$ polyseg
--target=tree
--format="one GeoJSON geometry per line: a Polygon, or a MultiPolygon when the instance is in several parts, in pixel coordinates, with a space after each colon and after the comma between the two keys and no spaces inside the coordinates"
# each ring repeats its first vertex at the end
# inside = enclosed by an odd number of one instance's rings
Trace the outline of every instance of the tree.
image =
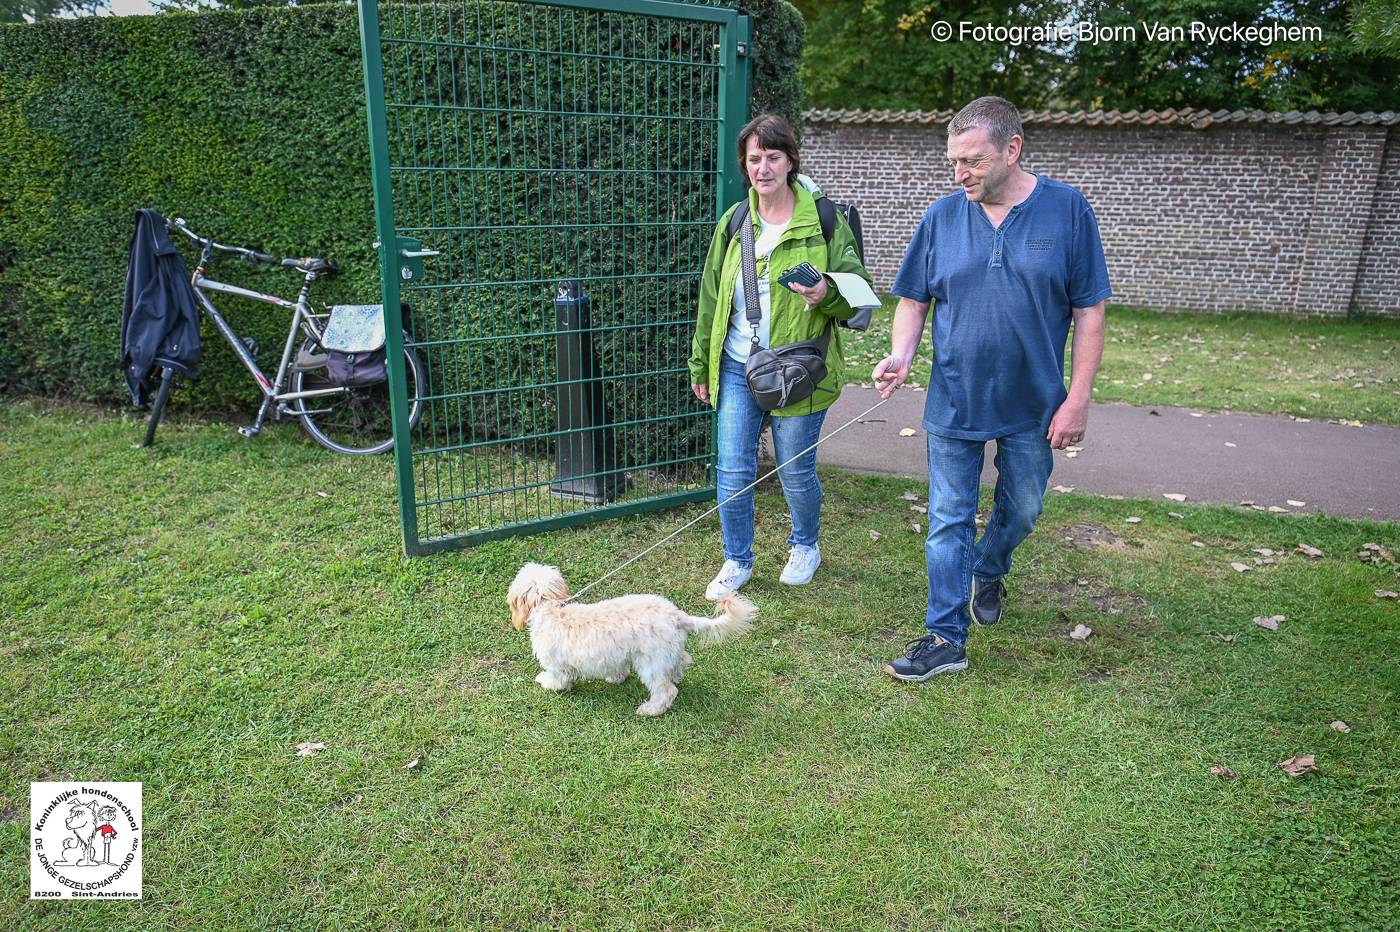
{"type": "Polygon", "coordinates": [[[809,24],[803,74],[811,107],[927,109],[954,108],[981,94],[1000,94],[1029,109],[1164,109],[1169,108],[1371,110],[1400,109],[1400,8],[1394,0],[1031,0],[1025,2],[957,0],[941,6],[920,0],[797,0],[809,24]],[[1241,35],[1230,28],[1295,27],[1295,34],[1241,35]],[[951,40],[937,41],[929,32],[941,20],[955,31],[951,40]],[[1047,37],[1027,34],[1030,28],[1057,26],[1071,32],[1047,37]],[[1002,34],[963,34],[963,26],[1002,27],[1002,34]],[[1206,34],[1194,22],[1218,31],[1206,34]]]}
{"type": "Polygon", "coordinates": [[[1349,34],[1350,10],[1341,0],[1099,0],[1087,0],[1080,15],[1103,26],[1130,27],[1137,33],[1134,41],[1110,41],[1096,45],[1079,42],[1070,53],[1071,70],[1059,92],[1064,106],[1126,110],[1175,108],[1362,111],[1400,108],[1400,63],[1363,50],[1349,34]],[[1311,29],[1309,34],[1280,35],[1272,41],[1227,32],[1233,27],[1311,29]],[[1226,32],[1203,33],[1199,26],[1226,32]]]}
{"type": "Polygon", "coordinates": [[[268,7],[304,6],[337,2],[345,2],[345,0],[284,0],[152,0],[152,5],[161,12],[178,11],[201,12],[218,10],[241,9],[250,9],[268,7]]]}
{"type": "Polygon", "coordinates": [[[1025,3],[962,0],[936,5],[915,0],[795,0],[807,21],[807,48],[801,72],[809,106],[822,108],[929,109],[953,107],[983,94],[999,94],[1027,106],[1038,106],[1046,96],[1047,75],[1053,80],[1065,67],[1057,48],[1040,44],[1012,45],[998,42],[937,41],[931,33],[936,23],[945,22],[955,27],[961,22],[1006,26],[1056,22],[1070,14],[1069,0],[1031,0],[1025,3]]]}
{"type": "Polygon", "coordinates": [[[95,13],[107,6],[107,0],[0,0],[0,23],[30,23],[63,15],[82,15],[95,13]]]}
{"type": "Polygon", "coordinates": [[[1400,5],[1391,0],[1362,0],[1357,6],[1352,24],[1353,32],[1358,44],[1365,51],[1400,58],[1400,5]]]}

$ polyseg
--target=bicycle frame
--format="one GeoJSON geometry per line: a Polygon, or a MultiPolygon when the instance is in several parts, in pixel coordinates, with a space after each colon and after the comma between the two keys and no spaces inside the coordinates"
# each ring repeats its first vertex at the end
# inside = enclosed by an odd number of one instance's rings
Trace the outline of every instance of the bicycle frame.
{"type": "Polygon", "coordinates": [[[253,426],[239,429],[250,436],[260,431],[275,402],[277,415],[301,416],[303,406],[294,407],[287,404],[310,398],[337,395],[345,392],[344,388],[331,388],[292,392],[285,391],[299,331],[303,330],[318,343],[323,335],[317,325],[321,316],[313,313],[307,300],[311,286],[319,275],[308,271],[296,302],[206,278],[203,273],[205,264],[202,260],[191,279],[196,298],[202,309],[258,384],[264,397],[253,426]],[[270,381],[257,364],[247,346],[217,309],[207,295],[205,290],[235,296],[273,305],[294,312],[275,378],[270,381]]]}

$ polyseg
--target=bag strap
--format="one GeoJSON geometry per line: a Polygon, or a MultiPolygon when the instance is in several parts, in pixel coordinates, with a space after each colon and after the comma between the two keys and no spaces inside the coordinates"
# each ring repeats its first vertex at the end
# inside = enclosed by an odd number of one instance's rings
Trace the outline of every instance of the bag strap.
{"type": "MultiPolygon", "coordinates": [[[[746,200],[736,210],[728,228],[732,239],[736,217],[740,222],[739,231],[741,250],[741,278],[746,307],[745,315],[752,327],[751,351],[760,348],[759,335],[761,317],[756,270],[755,245],[752,223],[748,223],[749,206],[746,200]]],[[[829,244],[831,233],[835,226],[836,207],[828,199],[823,197],[816,200],[823,234],[829,244]]],[[[829,320],[821,335],[815,342],[819,353],[825,357],[829,344],[833,321],[829,320]]]]}
{"type": "MultiPolygon", "coordinates": [[[[754,235],[751,223],[744,222],[740,230],[742,286],[746,305],[746,317],[753,328],[752,343],[752,350],[759,348],[759,333],[761,317],[761,306],[759,300],[756,268],[754,235]]],[[[747,219],[747,208],[745,214],[747,219]]]]}

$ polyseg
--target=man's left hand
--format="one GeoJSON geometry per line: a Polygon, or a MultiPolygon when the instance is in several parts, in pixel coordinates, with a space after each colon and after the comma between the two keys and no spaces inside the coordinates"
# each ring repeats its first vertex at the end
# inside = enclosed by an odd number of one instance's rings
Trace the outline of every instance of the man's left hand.
{"type": "Polygon", "coordinates": [[[806,287],[796,283],[789,286],[793,291],[801,296],[810,308],[815,306],[825,299],[828,293],[828,285],[824,275],[816,286],[806,287]]]}
{"type": "Polygon", "coordinates": [[[1088,402],[1079,403],[1072,400],[1066,400],[1058,409],[1052,419],[1047,436],[1052,449],[1062,449],[1082,441],[1086,433],[1088,414],[1088,402]]]}

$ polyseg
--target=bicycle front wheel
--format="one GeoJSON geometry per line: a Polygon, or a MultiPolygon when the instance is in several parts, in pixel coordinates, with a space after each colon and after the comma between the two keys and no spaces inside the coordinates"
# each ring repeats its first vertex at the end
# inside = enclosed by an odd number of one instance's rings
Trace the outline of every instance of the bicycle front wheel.
{"type": "MultiPolygon", "coordinates": [[[[392,450],[394,441],[392,429],[389,385],[387,381],[370,386],[342,389],[335,394],[299,399],[297,413],[303,427],[316,442],[333,451],[353,455],[376,455],[392,450]]],[[[324,360],[325,352],[314,340],[307,339],[302,345],[291,381],[292,391],[297,392],[334,388],[324,364],[315,365],[317,358],[324,360]]],[[[416,353],[405,345],[404,352],[407,393],[410,399],[409,426],[412,431],[421,415],[425,377],[422,365],[416,353]]]]}

